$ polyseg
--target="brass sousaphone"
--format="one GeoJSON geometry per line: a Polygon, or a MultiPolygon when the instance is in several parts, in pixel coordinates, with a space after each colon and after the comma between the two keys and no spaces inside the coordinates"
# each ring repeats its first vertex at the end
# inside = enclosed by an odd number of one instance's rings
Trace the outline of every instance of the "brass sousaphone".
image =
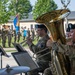
{"type": "Polygon", "coordinates": [[[68,16],[70,12],[70,10],[66,9],[59,9],[61,10],[56,10],[46,13],[42,15],[36,19],[36,22],[40,23],[44,23],[48,29],[51,34],[53,41],[59,41],[60,39],[61,43],[65,44],[64,43],[66,42],[65,38],[64,29],[64,18],[68,16]]]}
{"type": "MultiPolygon", "coordinates": [[[[66,40],[64,30],[64,18],[68,16],[70,14],[70,10],[66,9],[62,9],[58,10],[55,10],[44,14],[37,18],[36,21],[37,23],[41,23],[45,24],[45,25],[51,34],[51,35],[53,42],[57,42],[62,44],[66,44],[66,40]]],[[[55,43],[52,49],[51,55],[52,57],[51,62],[52,60],[52,66],[54,67],[51,67],[51,70],[55,70],[53,71],[53,75],[70,75],[70,73],[68,69],[66,68],[65,63],[68,63],[66,59],[66,57],[62,52],[58,52],[58,49],[60,48],[58,48],[56,43],[55,43]]]]}

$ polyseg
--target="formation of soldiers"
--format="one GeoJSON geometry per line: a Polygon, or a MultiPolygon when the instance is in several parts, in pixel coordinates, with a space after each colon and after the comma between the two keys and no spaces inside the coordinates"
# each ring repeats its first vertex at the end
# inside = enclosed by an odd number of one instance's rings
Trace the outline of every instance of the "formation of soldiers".
{"type": "MultiPolygon", "coordinates": [[[[25,28],[24,26],[21,30],[23,31],[18,31],[16,35],[16,30],[11,30],[10,26],[9,25],[6,29],[4,24],[2,28],[0,26],[0,45],[3,45],[1,46],[6,47],[6,43],[8,43],[8,47],[11,47],[13,42],[15,43],[17,43],[15,42],[20,43],[20,39],[22,42],[23,39],[24,41],[25,40],[24,37],[23,33],[24,35],[24,29],[25,31],[24,27],[25,28]],[[19,38],[23,37],[22,38],[22,40],[21,39],[19,38]],[[13,40],[12,41],[12,39],[13,39],[13,40]]],[[[30,28],[26,29],[26,34],[25,38],[28,37],[32,37],[33,41],[34,40],[34,36],[35,36],[34,30],[29,31],[31,30],[29,29],[30,28]]]]}
{"type": "Polygon", "coordinates": [[[0,27],[0,43],[3,43],[1,45],[4,47],[6,47],[6,42],[8,38],[8,46],[11,47],[11,42],[12,36],[12,32],[10,28],[10,27],[9,25],[7,29],[5,28],[5,24],[2,28],[2,30],[0,27]]]}

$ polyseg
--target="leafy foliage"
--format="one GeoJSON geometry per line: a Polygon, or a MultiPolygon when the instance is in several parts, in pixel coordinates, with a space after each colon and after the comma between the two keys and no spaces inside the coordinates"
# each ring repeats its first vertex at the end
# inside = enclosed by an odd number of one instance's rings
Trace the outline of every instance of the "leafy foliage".
{"type": "Polygon", "coordinates": [[[19,13],[20,14],[20,18],[27,18],[28,17],[28,13],[32,11],[32,7],[29,0],[12,0],[10,1],[9,10],[13,12],[12,15],[19,13]]]}
{"type": "Polygon", "coordinates": [[[7,9],[8,7],[8,0],[0,0],[0,24],[8,22],[8,20],[10,17],[11,12],[7,10],[9,9],[7,9]]]}
{"type": "Polygon", "coordinates": [[[33,11],[33,16],[35,20],[38,16],[39,16],[47,12],[49,12],[53,10],[57,9],[57,6],[53,0],[37,0],[37,2],[35,4],[33,11]]]}
{"type": "Polygon", "coordinates": [[[0,0],[0,24],[7,23],[10,18],[10,16],[14,16],[19,13],[20,15],[21,20],[23,18],[27,18],[28,16],[28,12],[29,14],[32,10],[32,7],[29,0],[0,0]]]}

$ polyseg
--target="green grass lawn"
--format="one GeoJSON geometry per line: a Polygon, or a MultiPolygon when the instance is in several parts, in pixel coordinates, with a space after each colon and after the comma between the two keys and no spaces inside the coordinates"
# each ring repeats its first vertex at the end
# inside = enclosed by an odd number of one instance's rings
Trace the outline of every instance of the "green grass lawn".
{"type": "MultiPolygon", "coordinates": [[[[12,40],[11,45],[10,49],[11,48],[15,48],[14,47],[12,43],[14,43],[14,38],[13,36],[11,42],[12,40]]],[[[23,41],[24,41],[22,36],[21,35],[20,40],[19,42],[16,41],[16,43],[21,43],[23,41]]],[[[6,42],[6,48],[9,48],[8,43],[8,38],[5,39],[7,39],[6,42]]],[[[33,42],[35,45],[37,42],[36,38],[33,42]]],[[[0,44],[2,47],[2,40],[0,40],[0,44]]],[[[28,47],[28,45],[23,46],[26,47],[28,47]]]]}

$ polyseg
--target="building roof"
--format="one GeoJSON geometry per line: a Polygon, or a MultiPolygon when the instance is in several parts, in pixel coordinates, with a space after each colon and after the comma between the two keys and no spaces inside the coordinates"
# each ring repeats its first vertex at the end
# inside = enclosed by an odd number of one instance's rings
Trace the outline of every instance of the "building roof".
{"type": "MultiPolygon", "coordinates": [[[[28,17],[28,18],[21,19],[20,21],[24,22],[27,21],[25,22],[30,21],[28,22],[33,21],[34,21],[33,17],[34,16],[30,13],[28,17]]],[[[12,22],[14,20],[15,16],[11,16],[9,22],[12,22]]]]}
{"type": "Polygon", "coordinates": [[[72,19],[71,20],[75,19],[75,11],[71,11],[71,12],[68,17],[68,19],[72,19]]]}
{"type": "MultiPolygon", "coordinates": [[[[30,22],[34,21],[32,13],[30,13],[28,17],[29,18],[26,18],[19,21],[23,22],[30,22]]],[[[71,20],[75,20],[75,11],[71,11],[71,12],[68,17],[68,21],[70,19],[71,20]]],[[[13,16],[9,17],[12,18],[8,21],[11,22],[13,21],[15,17],[13,16]]]]}

